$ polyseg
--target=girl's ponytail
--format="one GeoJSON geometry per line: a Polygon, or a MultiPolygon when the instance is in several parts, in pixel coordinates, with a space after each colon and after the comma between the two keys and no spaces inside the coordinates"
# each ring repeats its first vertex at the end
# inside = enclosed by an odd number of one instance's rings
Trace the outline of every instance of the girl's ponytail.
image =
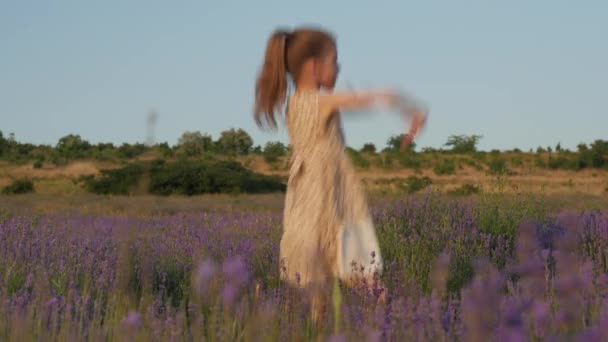
{"type": "Polygon", "coordinates": [[[279,110],[286,100],[287,86],[286,43],[290,33],[285,31],[280,30],[274,32],[268,41],[266,50],[264,63],[257,80],[255,92],[255,105],[254,114],[255,120],[258,126],[262,126],[264,119],[271,127],[276,127],[276,122],[275,113],[279,110]]]}

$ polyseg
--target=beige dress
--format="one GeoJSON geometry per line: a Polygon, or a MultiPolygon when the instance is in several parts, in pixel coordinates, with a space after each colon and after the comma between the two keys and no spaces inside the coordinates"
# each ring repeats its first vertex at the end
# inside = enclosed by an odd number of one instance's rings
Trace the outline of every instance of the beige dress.
{"type": "Polygon", "coordinates": [[[315,284],[323,286],[335,277],[348,281],[353,274],[371,276],[375,272],[382,272],[382,260],[375,231],[362,185],[345,150],[340,119],[340,115],[333,115],[330,120],[324,122],[319,112],[319,91],[308,91],[296,93],[288,99],[286,119],[292,150],[291,164],[284,211],[284,231],[280,246],[280,254],[283,279],[295,285],[306,286],[315,284]]]}

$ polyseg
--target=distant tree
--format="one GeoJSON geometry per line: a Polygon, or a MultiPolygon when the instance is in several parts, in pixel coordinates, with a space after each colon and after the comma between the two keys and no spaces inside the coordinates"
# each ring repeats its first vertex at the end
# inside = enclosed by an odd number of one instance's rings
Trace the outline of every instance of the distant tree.
{"type": "Polygon", "coordinates": [[[592,167],[600,168],[608,165],[608,141],[600,140],[595,140],[590,146],[589,153],[588,151],[590,161],[592,167]]]}
{"type": "Polygon", "coordinates": [[[213,147],[213,140],[211,136],[207,134],[203,134],[198,131],[191,132],[189,131],[185,131],[178,140],[178,150],[188,157],[193,157],[202,155],[205,152],[211,151],[213,147]]]}
{"type": "Polygon", "coordinates": [[[56,146],[56,149],[62,157],[70,159],[75,158],[82,158],[86,157],[91,149],[91,144],[87,141],[81,138],[80,135],[69,134],[59,139],[59,140],[56,146]]]}
{"type": "MultiPolygon", "coordinates": [[[[401,147],[401,144],[405,135],[406,134],[401,134],[397,135],[394,135],[390,137],[387,141],[387,146],[386,150],[391,151],[399,151],[401,147]]],[[[416,147],[416,146],[415,142],[412,142],[408,145],[407,150],[409,152],[414,152],[416,147]]]]}
{"type": "Polygon", "coordinates": [[[253,147],[252,152],[256,154],[262,154],[262,147],[259,145],[255,145],[257,146],[253,147]]]}
{"type": "Polygon", "coordinates": [[[469,136],[465,135],[451,135],[448,139],[448,141],[443,145],[447,146],[451,146],[451,151],[454,153],[473,153],[477,151],[477,145],[479,141],[482,137],[481,135],[473,135],[469,136]]]}
{"type": "Polygon", "coordinates": [[[252,148],[253,144],[253,140],[247,132],[242,129],[231,129],[222,132],[218,140],[217,139],[216,145],[219,151],[225,154],[236,155],[244,155],[250,152],[252,148]]]}
{"type": "Polygon", "coordinates": [[[123,143],[118,149],[119,157],[124,158],[130,159],[139,156],[145,152],[147,148],[145,144],[139,143],[133,144],[123,143]]]}
{"type": "Polygon", "coordinates": [[[0,157],[1,157],[5,156],[8,152],[9,144],[8,140],[4,138],[2,131],[0,129],[0,157]]]}
{"type": "Polygon", "coordinates": [[[273,163],[277,161],[281,157],[285,156],[287,152],[287,147],[282,143],[277,141],[275,142],[267,142],[263,150],[263,154],[265,161],[269,163],[273,163]]]}
{"type": "Polygon", "coordinates": [[[562,150],[561,144],[562,143],[558,142],[555,148],[556,153],[557,152],[561,152],[562,150]]]}
{"type": "Polygon", "coordinates": [[[376,148],[374,144],[372,143],[365,143],[361,149],[361,152],[364,153],[374,153],[376,152],[376,148]]]}
{"type": "Polygon", "coordinates": [[[552,153],[552,149],[549,145],[547,148],[547,152],[552,153]]]}
{"type": "Polygon", "coordinates": [[[163,142],[156,145],[157,150],[161,152],[161,153],[164,157],[168,157],[172,155],[173,154],[173,150],[172,149],[167,142],[163,142]]]}
{"type": "Polygon", "coordinates": [[[539,146],[538,148],[537,146],[536,153],[544,153],[545,151],[543,147],[539,146]]]}

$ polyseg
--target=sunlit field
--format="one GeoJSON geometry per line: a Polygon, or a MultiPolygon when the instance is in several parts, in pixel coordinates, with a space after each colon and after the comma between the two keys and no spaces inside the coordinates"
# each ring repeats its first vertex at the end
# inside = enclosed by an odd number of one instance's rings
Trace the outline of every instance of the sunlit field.
{"type": "Polygon", "coordinates": [[[416,195],[373,198],[372,208],[386,267],[381,279],[384,286],[346,288],[340,284],[328,289],[329,301],[320,325],[311,324],[306,294],[281,282],[278,254],[281,231],[282,195],[227,195],[186,197],[60,196],[54,199],[40,195],[0,197],[0,300],[0,340],[158,340],[261,341],[290,340],[385,340],[494,341],[607,338],[608,304],[604,298],[608,288],[608,213],[596,209],[606,206],[602,198],[565,198],[524,195],[487,194],[467,197],[452,197],[429,191],[416,195]],[[376,300],[384,291],[386,302],[376,300]]]}

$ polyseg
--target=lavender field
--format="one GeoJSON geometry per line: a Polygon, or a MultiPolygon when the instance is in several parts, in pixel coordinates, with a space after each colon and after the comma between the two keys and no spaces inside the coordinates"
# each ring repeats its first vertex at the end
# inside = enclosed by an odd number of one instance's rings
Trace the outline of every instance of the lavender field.
{"type": "Polygon", "coordinates": [[[522,196],[511,198],[489,195],[473,199],[456,199],[427,192],[426,196],[374,201],[373,211],[386,267],[381,278],[385,287],[367,291],[335,285],[321,325],[315,326],[308,319],[309,310],[303,292],[280,282],[278,249],[281,232],[281,208],[158,212],[154,213],[90,213],[61,211],[42,213],[6,209],[0,212],[0,341],[104,340],[175,341],[297,341],[309,340],[354,341],[494,341],[608,340],[608,213],[596,211],[553,211],[542,199],[522,196]],[[383,292],[387,293],[385,303],[376,299],[383,292]]]}

